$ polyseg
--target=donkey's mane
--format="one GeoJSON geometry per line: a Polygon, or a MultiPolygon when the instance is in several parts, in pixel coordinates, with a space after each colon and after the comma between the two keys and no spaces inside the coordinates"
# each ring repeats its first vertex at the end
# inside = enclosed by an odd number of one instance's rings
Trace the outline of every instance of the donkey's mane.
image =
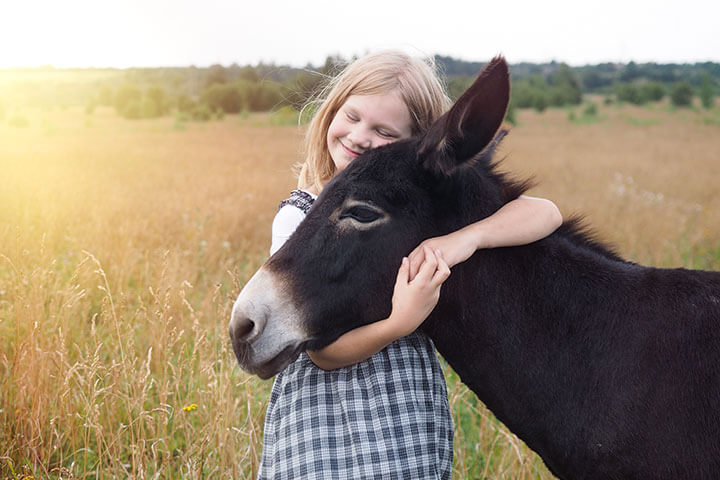
{"type": "Polygon", "coordinates": [[[582,245],[603,256],[613,260],[625,263],[630,263],[619,255],[613,246],[600,239],[596,231],[589,227],[583,215],[574,213],[571,217],[564,221],[562,225],[558,228],[557,233],[562,236],[569,239],[574,243],[582,245]]]}

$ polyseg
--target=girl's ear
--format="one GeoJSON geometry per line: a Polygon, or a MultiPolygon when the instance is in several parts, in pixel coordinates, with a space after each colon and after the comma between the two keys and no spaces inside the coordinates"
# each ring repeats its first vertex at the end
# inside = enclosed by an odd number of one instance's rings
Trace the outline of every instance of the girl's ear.
{"type": "Polygon", "coordinates": [[[503,57],[498,56],[488,63],[471,86],[464,92],[449,111],[432,124],[420,143],[418,158],[426,169],[436,174],[449,175],[456,167],[472,160],[490,144],[503,121],[508,106],[510,89],[508,65],[503,57]]]}

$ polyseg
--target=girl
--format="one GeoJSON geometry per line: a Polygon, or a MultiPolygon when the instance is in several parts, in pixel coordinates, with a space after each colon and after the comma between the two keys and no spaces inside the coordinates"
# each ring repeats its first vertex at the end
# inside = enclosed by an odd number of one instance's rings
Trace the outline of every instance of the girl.
{"type": "MultiPolygon", "coordinates": [[[[390,317],[351,331],[320,351],[307,351],[275,378],[267,411],[259,479],[331,478],[335,479],[398,478],[447,479],[451,478],[453,429],[443,374],[430,339],[416,329],[437,304],[441,286],[450,273],[449,268],[469,258],[476,249],[525,244],[546,237],[563,221],[553,202],[525,196],[509,203],[492,216],[450,234],[424,241],[401,263],[394,290],[390,317]]],[[[450,103],[432,65],[401,52],[387,51],[369,55],[351,63],[330,85],[306,132],[306,157],[301,170],[297,189],[282,203],[273,222],[271,254],[279,248],[300,223],[324,185],[364,151],[423,132],[446,110],[450,103]]]]}

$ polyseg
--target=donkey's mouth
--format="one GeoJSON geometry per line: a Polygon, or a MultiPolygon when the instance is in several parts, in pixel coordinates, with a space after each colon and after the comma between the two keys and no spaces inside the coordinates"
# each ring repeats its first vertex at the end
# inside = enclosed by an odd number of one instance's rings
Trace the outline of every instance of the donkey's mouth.
{"type": "Polygon", "coordinates": [[[288,345],[273,358],[261,364],[251,365],[246,363],[240,362],[241,368],[251,373],[256,375],[262,379],[268,379],[280,372],[297,358],[301,352],[305,350],[305,342],[295,345],[288,345]]]}

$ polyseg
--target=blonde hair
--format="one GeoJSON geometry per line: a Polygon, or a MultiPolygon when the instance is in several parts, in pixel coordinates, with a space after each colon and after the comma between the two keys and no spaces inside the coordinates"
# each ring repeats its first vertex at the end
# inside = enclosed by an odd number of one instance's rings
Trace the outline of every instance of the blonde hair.
{"type": "Polygon", "coordinates": [[[433,122],[446,111],[450,103],[448,96],[442,83],[439,78],[435,64],[431,59],[425,60],[411,56],[401,51],[381,51],[360,58],[347,65],[340,74],[333,78],[314,102],[321,104],[309,124],[304,141],[305,160],[299,169],[298,188],[305,189],[313,187],[318,191],[335,175],[336,169],[327,146],[326,134],[335,115],[349,96],[381,94],[397,91],[407,107],[412,119],[412,135],[426,131],[433,122]]]}

